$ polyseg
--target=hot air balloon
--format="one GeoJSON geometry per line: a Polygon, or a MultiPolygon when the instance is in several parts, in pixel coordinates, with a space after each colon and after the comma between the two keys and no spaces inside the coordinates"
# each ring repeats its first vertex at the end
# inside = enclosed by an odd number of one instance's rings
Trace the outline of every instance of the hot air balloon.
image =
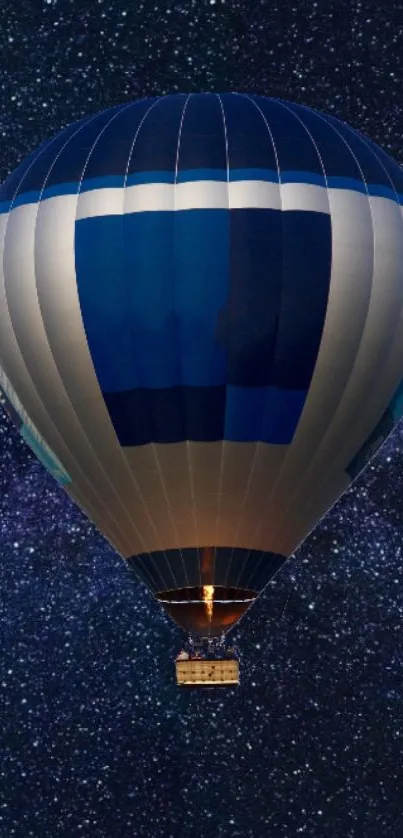
{"type": "MultiPolygon", "coordinates": [[[[169,616],[197,641],[206,638],[217,651],[219,638],[225,636],[374,454],[398,420],[403,410],[403,174],[395,162],[372,142],[334,118],[299,105],[253,95],[205,93],[145,99],[107,110],[67,127],[28,157],[3,183],[0,201],[0,388],[26,442],[162,605],[169,616]]],[[[185,653],[178,662],[178,683],[234,683],[238,677],[237,660],[215,668],[185,653]]]]}

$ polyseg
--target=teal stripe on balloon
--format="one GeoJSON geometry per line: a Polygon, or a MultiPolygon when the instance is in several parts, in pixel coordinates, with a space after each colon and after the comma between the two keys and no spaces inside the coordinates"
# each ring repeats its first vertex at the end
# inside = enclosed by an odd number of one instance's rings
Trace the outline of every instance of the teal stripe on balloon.
{"type": "Polygon", "coordinates": [[[24,424],[20,430],[20,434],[36,456],[59,484],[64,487],[68,485],[72,482],[70,477],[56,456],[45,442],[41,440],[38,434],[33,432],[32,428],[24,424]]]}

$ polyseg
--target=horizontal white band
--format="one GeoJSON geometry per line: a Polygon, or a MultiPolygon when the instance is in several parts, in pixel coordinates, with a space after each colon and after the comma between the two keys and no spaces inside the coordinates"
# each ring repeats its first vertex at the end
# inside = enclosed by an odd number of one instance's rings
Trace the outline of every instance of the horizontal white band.
{"type": "Polygon", "coordinates": [[[125,188],[109,188],[94,190],[79,195],[77,210],[77,219],[116,214],[159,211],[175,211],[197,209],[245,209],[250,208],[284,210],[303,210],[329,213],[327,191],[324,187],[306,184],[278,184],[262,181],[237,181],[228,183],[216,181],[199,181],[174,184],[159,183],[135,185],[125,188]]]}
{"type": "MultiPolygon", "coordinates": [[[[368,203],[368,195],[353,190],[302,183],[290,183],[280,184],[263,181],[245,181],[225,182],[217,181],[200,181],[175,184],[160,183],[135,185],[124,188],[100,188],[74,195],[69,194],[45,198],[40,203],[41,211],[62,212],[62,207],[66,204],[75,206],[75,216],[76,220],[89,218],[137,213],[165,211],[179,211],[197,209],[269,209],[287,211],[301,211],[331,214],[333,198],[339,204],[341,200],[345,200],[347,210],[351,201],[368,203]]],[[[389,197],[369,196],[371,205],[386,203],[395,207],[397,203],[389,197]]],[[[26,205],[20,205],[11,210],[11,214],[24,212],[26,205]]],[[[399,208],[403,214],[403,205],[399,208]]],[[[2,218],[8,218],[6,212],[2,218]]]]}
{"type": "Polygon", "coordinates": [[[232,600],[215,599],[206,601],[205,599],[178,600],[180,601],[172,600],[161,599],[157,597],[158,602],[162,604],[173,605],[180,605],[195,604],[208,605],[212,604],[214,606],[218,604],[239,604],[250,603],[255,601],[256,597],[249,598],[245,599],[230,599],[232,600]]]}

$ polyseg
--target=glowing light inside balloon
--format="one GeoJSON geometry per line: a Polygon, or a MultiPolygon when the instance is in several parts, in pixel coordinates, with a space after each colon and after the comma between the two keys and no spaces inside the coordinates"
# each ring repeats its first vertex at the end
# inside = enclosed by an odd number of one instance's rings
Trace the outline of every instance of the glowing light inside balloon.
{"type": "Polygon", "coordinates": [[[210,623],[212,621],[213,611],[214,587],[215,586],[209,585],[203,585],[203,598],[206,605],[206,611],[210,623]]]}

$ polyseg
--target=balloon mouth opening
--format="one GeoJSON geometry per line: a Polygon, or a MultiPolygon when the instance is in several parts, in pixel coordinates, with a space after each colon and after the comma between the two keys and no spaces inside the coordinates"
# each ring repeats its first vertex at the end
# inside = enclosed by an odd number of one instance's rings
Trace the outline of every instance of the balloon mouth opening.
{"type": "Polygon", "coordinates": [[[255,600],[257,595],[256,591],[231,587],[205,585],[158,592],[157,599],[171,619],[187,632],[206,637],[213,637],[229,630],[245,613],[255,600]]]}

